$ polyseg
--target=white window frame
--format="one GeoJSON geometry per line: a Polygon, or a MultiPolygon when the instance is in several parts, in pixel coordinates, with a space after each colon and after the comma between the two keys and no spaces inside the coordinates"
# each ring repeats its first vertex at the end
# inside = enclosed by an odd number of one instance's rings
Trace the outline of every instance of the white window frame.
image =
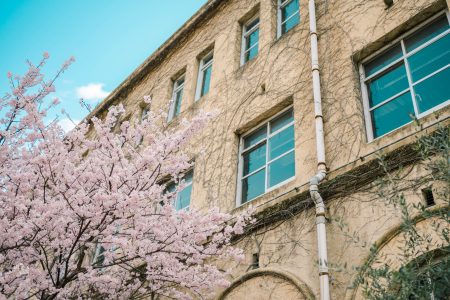
{"type": "MultiPolygon", "coordinates": [[[[185,82],[185,74],[180,75],[177,79],[173,81],[173,88],[172,97],[169,109],[168,118],[169,123],[172,120],[176,117],[175,113],[176,97],[178,93],[179,92],[183,90],[185,82]],[[182,81],[181,85],[180,83],[181,79],[182,81]]],[[[180,107],[180,111],[181,113],[181,109],[180,107]]],[[[179,100],[182,101],[182,100],[183,99],[179,100]]]]}
{"type": "MultiPolygon", "coordinates": [[[[281,10],[288,4],[295,0],[278,0],[277,15],[277,38],[279,38],[285,33],[282,33],[282,25],[288,21],[290,19],[296,15],[295,13],[282,22],[282,14],[281,10]]],[[[300,0],[299,1],[299,5],[297,13],[299,13],[298,14],[300,18],[300,0]]]]}
{"type": "Polygon", "coordinates": [[[375,138],[373,131],[373,127],[371,115],[371,111],[399,96],[406,93],[410,93],[414,109],[415,117],[418,119],[422,118],[450,104],[450,99],[424,112],[420,113],[418,111],[418,107],[415,98],[414,86],[433,76],[443,70],[450,67],[448,66],[443,67],[436,71],[413,83],[408,62],[406,59],[433,43],[437,40],[450,33],[450,29],[440,34],[411,51],[406,53],[404,39],[410,36],[432,22],[446,14],[447,20],[450,25],[450,15],[448,10],[439,13],[411,29],[366,58],[359,63],[359,72],[362,95],[367,141],[370,142],[377,140],[390,133],[398,130],[409,124],[413,121],[407,123],[386,133],[375,138]],[[408,81],[408,88],[372,107],[370,107],[368,87],[366,83],[371,79],[393,68],[403,61],[405,67],[408,81]],[[400,42],[400,44],[402,51],[402,56],[366,78],[365,73],[364,65],[391,49],[400,42]]]}
{"type": "MultiPolygon", "coordinates": [[[[252,129],[244,134],[240,138],[239,145],[238,176],[236,200],[236,208],[251,202],[264,195],[295,179],[297,175],[297,166],[294,167],[294,175],[291,177],[271,187],[268,186],[268,181],[269,175],[268,168],[269,164],[278,159],[293,152],[295,157],[295,115],[293,113],[293,120],[276,131],[270,134],[270,122],[289,110],[293,110],[293,106],[291,105],[271,117],[260,123],[252,129]],[[268,150],[269,152],[268,140],[273,136],[291,126],[294,125],[294,148],[282,154],[275,158],[268,160],[268,150]],[[266,169],[264,193],[242,203],[242,181],[246,178],[262,170],[262,169],[266,169]],[[243,171],[244,163],[243,154],[265,142],[266,144],[266,160],[264,165],[256,170],[244,176],[243,175],[243,171]],[[244,139],[263,127],[265,125],[267,130],[265,138],[250,147],[244,148],[244,139]]],[[[295,158],[294,159],[295,164],[295,158]]]]}
{"type": "Polygon", "coordinates": [[[255,31],[260,29],[260,19],[257,24],[250,28],[248,28],[248,25],[252,23],[254,21],[259,18],[259,14],[257,14],[244,24],[243,24],[242,28],[241,59],[241,66],[248,62],[249,61],[245,61],[245,54],[255,47],[259,48],[259,36],[258,37],[258,42],[254,45],[247,49],[246,48],[246,43],[249,36],[255,31]]]}
{"type": "MultiPolygon", "coordinates": [[[[200,61],[199,68],[197,83],[196,94],[195,101],[199,100],[203,95],[201,95],[201,91],[203,87],[202,84],[204,76],[205,71],[208,67],[212,66],[214,58],[213,55],[213,51],[215,50],[212,50],[202,57],[200,61]],[[206,64],[204,63],[210,58],[211,58],[206,64]]],[[[211,78],[210,80],[212,80],[212,70],[211,73],[211,78]]],[[[211,81],[210,82],[211,85],[211,81]]]]}

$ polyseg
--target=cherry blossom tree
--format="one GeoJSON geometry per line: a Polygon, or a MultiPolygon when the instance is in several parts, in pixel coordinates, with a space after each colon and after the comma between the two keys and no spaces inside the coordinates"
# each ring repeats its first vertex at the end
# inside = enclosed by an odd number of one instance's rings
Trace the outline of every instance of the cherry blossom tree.
{"type": "MultiPolygon", "coordinates": [[[[234,218],[215,209],[200,212],[194,209],[177,211],[173,205],[177,192],[167,192],[166,186],[169,181],[180,182],[178,189],[183,188],[182,176],[191,166],[188,156],[182,151],[191,137],[199,131],[208,119],[208,114],[203,114],[190,121],[183,121],[181,129],[169,130],[162,125],[163,114],[149,112],[141,123],[135,124],[127,121],[115,126],[124,110],[121,105],[110,108],[105,119],[94,117],[65,134],[57,122],[46,122],[48,111],[58,104],[58,100],[48,101],[54,91],[54,82],[69,66],[74,59],[68,60],[52,80],[46,80],[41,72],[49,55],[44,52],[44,58],[37,66],[28,61],[29,69],[22,77],[8,73],[11,89],[0,101],[0,297],[20,299],[35,298],[47,299],[86,298],[129,298],[148,297],[154,299],[159,295],[180,299],[206,297],[216,286],[225,286],[227,272],[215,266],[214,260],[241,259],[242,251],[230,245],[230,238],[235,234],[240,234],[250,218],[250,212],[234,218]]],[[[149,104],[151,100],[147,97],[145,101],[149,104]]]]}

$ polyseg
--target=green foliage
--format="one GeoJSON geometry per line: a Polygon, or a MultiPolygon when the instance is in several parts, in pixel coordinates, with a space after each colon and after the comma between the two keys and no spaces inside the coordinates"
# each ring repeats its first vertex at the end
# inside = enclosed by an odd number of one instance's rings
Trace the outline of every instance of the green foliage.
{"type": "MultiPolygon", "coordinates": [[[[415,182],[407,184],[409,188],[421,188],[425,183],[440,187],[433,190],[437,199],[441,199],[438,207],[429,208],[422,204],[413,204],[408,202],[404,195],[405,187],[405,178],[401,176],[402,172],[386,172],[386,176],[379,180],[378,196],[393,206],[401,213],[402,223],[400,235],[403,241],[399,249],[401,254],[394,256],[380,253],[376,245],[371,246],[369,258],[364,265],[357,268],[358,275],[352,287],[359,286],[367,299],[381,300],[400,299],[410,300],[415,299],[448,299],[450,292],[450,254],[449,223],[450,158],[450,127],[441,127],[431,135],[419,138],[416,144],[416,151],[421,157],[421,165],[429,172],[427,178],[420,178],[415,182]],[[426,218],[432,218],[431,227],[433,234],[424,234],[417,230],[417,221],[426,218]],[[395,257],[395,265],[401,265],[400,269],[392,266],[391,258],[395,257]]],[[[379,164],[383,167],[384,163],[382,157],[379,164]]]]}

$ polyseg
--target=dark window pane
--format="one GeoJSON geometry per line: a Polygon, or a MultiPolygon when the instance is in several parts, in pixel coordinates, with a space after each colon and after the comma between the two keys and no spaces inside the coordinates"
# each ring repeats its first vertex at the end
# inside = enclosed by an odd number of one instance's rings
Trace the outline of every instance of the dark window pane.
{"type": "Polygon", "coordinates": [[[202,84],[201,95],[202,96],[208,93],[210,86],[210,82],[212,69],[212,65],[205,69],[204,71],[202,84]]]}
{"type": "Polygon", "coordinates": [[[424,112],[450,99],[450,66],[444,70],[436,74],[415,86],[414,89],[417,103],[420,113],[424,112]]]}
{"type": "Polygon", "coordinates": [[[401,64],[388,72],[373,80],[369,81],[369,96],[370,106],[372,107],[395,95],[404,90],[409,86],[407,78],[406,71],[404,64],[401,64]]]}
{"type": "Polygon", "coordinates": [[[104,264],[105,260],[105,255],[106,249],[101,245],[99,245],[97,251],[97,255],[96,260],[94,264],[97,266],[102,266],[104,264]]]}
{"type": "Polygon", "coordinates": [[[183,83],[184,85],[184,77],[182,78],[178,80],[177,79],[176,86],[176,87],[180,87],[183,83]]]}
{"type": "Polygon", "coordinates": [[[170,193],[171,193],[175,192],[176,188],[176,184],[172,182],[170,183],[166,186],[166,191],[170,193]]]}
{"type": "Polygon", "coordinates": [[[282,34],[283,34],[287,32],[300,22],[300,16],[298,13],[296,14],[284,23],[282,24],[281,29],[282,34]]]}
{"type": "Polygon", "coordinates": [[[409,65],[411,69],[411,74],[414,82],[419,80],[437,70],[449,64],[450,64],[450,34],[447,35],[438,40],[424,48],[415,54],[408,58],[409,65]]]}
{"type": "Polygon", "coordinates": [[[258,52],[258,46],[255,46],[245,53],[245,62],[246,62],[252,59],[257,56],[258,52]]]}
{"type": "Polygon", "coordinates": [[[412,121],[411,115],[414,116],[414,110],[410,93],[406,91],[406,93],[398,97],[376,109],[371,112],[372,116],[372,122],[374,134],[374,137],[378,137],[395,129],[411,121],[412,121]]]}
{"type": "Polygon", "coordinates": [[[257,143],[263,139],[266,138],[267,133],[267,129],[266,125],[264,125],[253,133],[248,136],[244,138],[244,148],[247,148],[257,143]]]}
{"type": "Polygon", "coordinates": [[[260,146],[243,155],[244,157],[244,168],[243,173],[244,171],[244,176],[256,170],[265,165],[266,161],[266,145],[265,143],[260,146]]]}
{"type": "Polygon", "coordinates": [[[181,104],[183,92],[183,89],[182,89],[178,91],[175,96],[175,101],[174,106],[175,104],[174,111],[174,116],[178,116],[180,112],[181,108],[181,104]]]}
{"type": "Polygon", "coordinates": [[[256,26],[259,22],[259,18],[257,18],[250,23],[248,23],[245,27],[246,31],[247,31],[251,29],[256,26]]]}
{"type": "Polygon", "coordinates": [[[185,182],[186,183],[191,183],[193,178],[193,171],[191,168],[191,170],[187,172],[183,178],[183,179],[185,182]]]}
{"type": "Polygon", "coordinates": [[[445,15],[428,25],[422,29],[415,33],[410,37],[405,40],[405,46],[407,51],[411,51],[416,48],[435,37],[441,33],[449,29],[449,24],[447,19],[445,15]]]}
{"type": "Polygon", "coordinates": [[[208,57],[203,60],[203,65],[207,65],[213,58],[213,56],[212,55],[208,57]]]}
{"type": "Polygon", "coordinates": [[[402,50],[400,44],[397,44],[397,45],[380,55],[376,58],[368,63],[364,65],[365,71],[365,76],[368,77],[373,74],[390,64],[398,59],[402,56],[402,50]]]}
{"type": "Polygon", "coordinates": [[[269,165],[269,188],[276,185],[294,176],[295,174],[295,155],[293,150],[292,152],[276,160],[269,165]]]}
{"type": "Polygon", "coordinates": [[[262,170],[246,178],[242,181],[242,203],[244,203],[264,193],[265,191],[265,169],[262,169],[262,170]]]}
{"type": "Polygon", "coordinates": [[[269,139],[269,160],[271,160],[281,155],[294,148],[294,127],[292,124],[291,126],[282,131],[269,139]]]}
{"type": "Polygon", "coordinates": [[[293,110],[291,109],[281,115],[270,122],[270,133],[272,133],[280,129],[284,126],[288,124],[293,121],[293,110]]]}

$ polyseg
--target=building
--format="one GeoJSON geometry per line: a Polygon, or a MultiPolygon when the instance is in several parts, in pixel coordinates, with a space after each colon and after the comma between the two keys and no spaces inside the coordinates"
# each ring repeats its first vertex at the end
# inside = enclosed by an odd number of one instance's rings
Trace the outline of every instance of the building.
{"type": "MultiPolygon", "coordinates": [[[[394,249],[399,240],[398,229],[401,219],[398,213],[370,192],[374,181],[383,174],[378,166],[377,157],[381,153],[392,168],[409,167],[408,178],[419,178],[426,172],[419,165],[411,145],[417,134],[430,134],[441,124],[448,124],[450,97],[450,53],[449,0],[337,0],[300,0],[210,0],[97,107],[91,115],[103,115],[107,106],[123,103],[128,111],[124,118],[138,120],[147,109],[167,111],[169,126],[175,128],[182,118],[190,118],[201,110],[218,112],[213,120],[192,143],[188,150],[195,162],[194,168],[187,176],[188,185],[178,204],[178,208],[219,206],[222,211],[237,213],[251,205],[257,209],[258,221],[250,232],[237,242],[246,250],[246,261],[234,270],[231,288],[218,292],[217,299],[326,299],[327,281],[333,299],[362,299],[361,290],[348,288],[355,276],[355,271],[333,272],[332,266],[360,266],[367,258],[370,244],[377,243],[384,249],[394,249]],[[324,228],[326,222],[328,260],[318,259],[316,220],[324,228]],[[311,196],[318,184],[319,193],[327,205],[327,223],[320,210],[317,216],[311,196]],[[366,246],[353,242],[335,220],[345,223],[349,233],[356,232],[366,246]],[[146,108],[141,100],[144,95],[152,95],[152,108],[146,108]],[[320,153],[320,138],[323,119],[324,153],[320,153]],[[315,57],[315,37],[318,37],[318,65],[315,57]],[[311,12],[316,13],[317,33],[314,28],[311,12]],[[310,180],[316,173],[316,180],[310,193],[310,180]],[[417,127],[411,116],[420,120],[421,128],[417,127]],[[322,183],[320,175],[326,171],[327,177],[322,183]]],[[[421,190],[406,191],[410,202],[423,202],[421,190]]],[[[426,231],[431,220],[422,220],[419,227],[426,231]]],[[[445,201],[436,197],[431,206],[444,205],[445,201]]]]}

